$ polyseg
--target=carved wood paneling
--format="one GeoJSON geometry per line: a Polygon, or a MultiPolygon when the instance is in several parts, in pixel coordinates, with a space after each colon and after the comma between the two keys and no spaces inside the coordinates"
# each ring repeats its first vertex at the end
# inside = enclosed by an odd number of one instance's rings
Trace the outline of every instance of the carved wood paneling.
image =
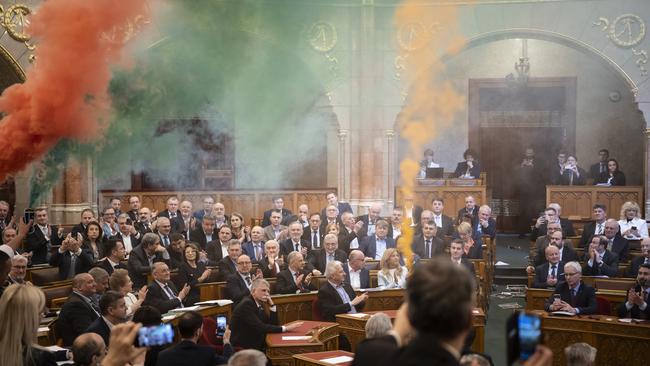
{"type": "Polygon", "coordinates": [[[643,187],[639,186],[609,187],[585,186],[546,186],[546,201],[547,205],[552,202],[559,203],[562,207],[562,214],[564,217],[573,216],[577,216],[587,219],[591,218],[592,212],[592,208],[595,203],[601,203],[607,205],[608,216],[618,218],[621,206],[624,202],[629,201],[636,202],[643,210],[643,187]]]}
{"type": "MultiPolygon", "coordinates": [[[[415,186],[414,193],[413,203],[419,205],[425,209],[431,209],[431,202],[434,197],[441,197],[444,201],[444,208],[443,213],[455,219],[459,210],[465,205],[465,197],[470,195],[474,197],[478,205],[484,204],[488,202],[485,186],[415,186]]],[[[401,191],[401,187],[397,186],[395,190],[396,204],[404,207],[404,198],[401,191]]]]}

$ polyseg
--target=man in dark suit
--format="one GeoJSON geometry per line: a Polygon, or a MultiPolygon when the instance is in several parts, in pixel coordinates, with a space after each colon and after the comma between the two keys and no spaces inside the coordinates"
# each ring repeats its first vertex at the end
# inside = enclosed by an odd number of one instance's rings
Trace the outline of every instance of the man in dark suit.
{"type": "Polygon", "coordinates": [[[626,277],[633,277],[631,278],[637,277],[638,271],[642,264],[650,264],[650,238],[645,237],[641,241],[641,251],[643,255],[635,258],[632,260],[631,265],[626,277]]]}
{"type": "Polygon", "coordinates": [[[308,227],[303,230],[302,240],[306,241],[310,243],[311,249],[318,249],[322,248],[323,239],[326,234],[326,228],[321,226],[322,221],[321,219],[321,215],[317,213],[312,213],[309,217],[309,223],[308,227]]]}
{"type": "Polygon", "coordinates": [[[364,223],[362,222],[356,222],[354,217],[351,213],[347,212],[341,215],[342,224],[340,227],[338,240],[339,244],[339,248],[347,253],[349,253],[351,249],[355,249],[359,247],[359,242],[361,239],[357,234],[362,231],[364,223]]]}
{"type": "Polygon", "coordinates": [[[81,247],[81,242],[72,236],[68,236],[50,258],[49,263],[51,266],[59,268],[59,280],[71,279],[77,274],[87,272],[93,265],[93,260],[92,255],[89,249],[85,249],[81,247]]]}
{"type": "Polygon", "coordinates": [[[242,248],[243,252],[249,256],[253,262],[258,263],[264,259],[265,255],[264,230],[259,226],[255,226],[251,229],[250,234],[251,240],[243,244],[242,248]]]}
{"type": "Polygon", "coordinates": [[[139,217],[139,212],[141,207],[140,200],[138,196],[132,196],[130,197],[129,198],[129,211],[126,212],[129,217],[132,221],[134,223],[138,221],[139,217]]]}
{"type": "Polygon", "coordinates": [[[271,225],[271,213],[275,210],[280,210],[281,216],[280,223],[284,217],[291,216],[292,212],[289,210],[284,208],[284,202],[282,196],[276,196],[272,197],[273,208],[268,210],[264,212],[262,223],[262,227],[267,227],[265,226],[271,225]]]}
{"type": "Polygon", "coordinates": [[[602,204],[596,203],[593,207],[592,212],[593,222],[586,223],[583,228],[583,230],[580,242],[580,247],[586,249],[591,241],[592,236],[597,235],[603,235],[605,227],[605,222],[607,218],[606,206],[602,204]]]}
{"type": "Polygon", "coordinates": [[[480,237],[486,235],[493,239],[495,238],[496,234],[496,223],[495,219],[491,217],[491,208],[486,205],[480,206],[476,223],[473,223],[473,232],[476,237],[480,237]]]}
{"type": "Polygon", "coordinates": [[[359,249],[364,253],[366,257],[377,260],[380,260],[385,250],[389,248],[396,248],[395,240],[392,237],[388,236],[388,223],[383,220],[379,220],[376,225],[374,235],[365,237],[360,241],[359,249]]]}
{"type": "Polygon", "coordinates": [[[288,230],[289,238],[281,242],[280,241],[281,254],[286,257],[290,252],[295,251],[300,251],[306,259],[310,259],[309,256],[311,252],[311,243],[302,239],[303,229],[302,225],[298,222],[294,222],[289,225],[288,230]]]}
{"type": "Polygon", "coordinates": [[[323,249],[314,252],[314,255],[312,255],[311,262],[312,266],[320,272],[324,273],[327,264],[332,261],[339,261],[343,263],[347,262],[347,257],[346,253],[338,248],[338,237],[334,234],[327,234],[324,238],[324,245],[323,249]]]}
{"type": "Polygon", "coordinates": [[[441,239],[438,238],[436,234],[439,229],[434,221],[432,220],[423,224],[422,233],[423,234],[414,236],[413,241],[411,246],[414,253],[415,253],[422,259],[429,259],[444,253],[444,245],[441,239]]]}
{"type": "Polygon", "coordinates": [[[217,239],[218,237],[218,233],[215,229],[215,222],[214,218],[210,216],[205,216],[201,222],[201,226],[190,232],[189,240],[198,243],[201,249],[204,250],[206,249],[207,243],[217,239]]]}
{"type": "Polygon", "coordinates": [[[252,265],[250,258],[247,255],[243,254],[237,258],[237,272],[227,277],[226,284],[225,294],[228,299],[232,300],[235,306],[246,296],[250,295],[250,287],[253,281],[258,278],[264,278],[261,269],[257,268],[257,273],[251,273],[252,265]]]}
{"type": "Polygon", "coordinates": [[[345,282],[351,286],[354,290],[370,288],[370,279],[369,270],[365,266],[365,257],[362,251],[356,250],[352,250],[349,255],[347,263],[342,264],[345,272],[345,282]]]}
{"type": "Polygon", "coordinates": [[[454,173],[454,177],[459,178],[479,179],[481,170],[480,166],[476,158],[476,153],[472,149],[468,149],[464,152],[463,156],[465,160],[458,163],[454,173]]]}
{"type": "Polygon", "coordinates": [[[457,224],[462,222],[464,216],[469,214],[472,218],[472,223],[475,223],[477,221],[478,215],[479,206],[475,204],[475,198],[472,196],[466,196],[465,199],[465,206],[459,210],[457,215],[456,222],[457,224]]]}
{"type": "Polygon", "coordinates": [[[218,239],[207,243],[206,249],[209,265],[217,265],[224,257],[228,256],[228,247],[229,243],[232,239],[232,231],[230,227],[226,225],[224,225],[217,229],[218,235],[218,239]]]}
{"type": "Polygon", "coordinates": [[[280,254],[279,243],[274,240],[270,240],[264,243],[264,258],[259,262],[259,266],[263,273],[264,278],[271,278],[276,277],[279,272],[287,268],[286,264],[283,258],[280,254]]]}
{"type": "Polygon", "coordinates": [[[453,220],[448,216],[443,213],[444,207],[444,202],[442,198],[434,197],[432,201],[433,220],[435,224],[438,228],[436,232],[436,236],[442,240],[445,236],[450,236],[453,234],[454,228],[453,220]]]}
{"type": "Polygon", "coordinates": [[[606,249],[608,242],[606,236],[598,236],[594,235],[592,239],[584,258],[585,264],[582,270],[582,274],[589,276],[599,276],[618,277],[618,255],[606,249]]]}
{"type": "MultiPolygon", "coordinates": [[[[358,232],[358,236],[360,239],[366,236],[373,236],[375,232],[376,228],[376,224],[381,220],[388,222],[380,216],[382,209],[382,203],[373,203],[368,209],[368,214],[362,215],[357,217],[356,222],[363,222],[363,228],[358,232]]],[[[392,229],[389,224],[387,235],[392,238],[392,229]]]]}
{"type": "Polygon", "coordinates": [[[166,209],[162,211],[158,214],[158,218],[165,217],[169,219],[171,227],[171,232],[183,232],[184,223],[179,210],[179,199],[174,196],[167,199],[166,209]]]}
{"type": "Polygon", "coordinates": [[[210,366],[226,364],[231,355],[235,352],[230,342],[230,330],[226,329],[223,338],[223,356],[219,355],[215,353],[215,348],[205,345],[198,345],[197,342],[201,338],[203,331],[203,318],[201,314],[195,311],[189,311],[181,315],[178,320],[178,330],[180,334],[180,342],[172,347],[166,349],[159,353],[157,363],[158,366],[169,366],[184,365],[188,364],[200,366],[210,366]]]}
{"type": "Polygon", "coordinates": [[[316,289],[315,285],[312,282],[312,278],[313,274],[310,270],[305,268],[306,263],[303,256],[300,252],[293,251],[287,256],[288,268],[277,273],[276,278],[276,285],[275,292],[279,294],[292,294],[311,291],[316,289]]]}
{"type": "Polygon", "coordinates": [[[596,163],[590,166],[589,173],[590,177],[596,181],[597,181],[602,173],[608,173],[607,161],[609,158],[609,151],[606,149],[602,149],[598,151],[599,157],[599,162],[596,163]]]}
{"type": "Polygon", "coordinates": [[[555,245],[550,245],[545,249],[546,262],[540,265],[535,268],[535,276],[533,284],[533,288],[542,288],[555,287],[559,281],[564,279],[564,271],[563,273],[564,266],[559,257],[560,250],[555,245]]]}
{"type": "Polygon", "coordinates": [[[136,221],[134,221],[134,226],[137,231],[142,235],[153,232],[153,229],[151,219],[151,213],[150,209],[146,207],[142,207],[139,211],[139,219],[136,221]]]}
{"type": "Polygon", "coordinates": [[[648,302],[650,302],[650,264],[642,264],[639,268],[636,281],[637,283],[635,287],[629,289],[626,303],[620,304],[617,310],[620,318],[650,319],[650,306],[648,306],[648,302]]]}
{"type": "Polygon", "coordinates": [[[241,245],[237,239],[231,239],[228,243],[228,256],[219,261],[218,264],[219,269],[218,276],[219,281],[224,281],[231,275],[236,274],[237,270],[237,258],[242,254],[241,245]]]}
{"type": "Polygon", "coordinates": [[[565,264],[564,269],[565,281],[559,282],[555,289],[554,294],[560,294],[560,300],[555,300],[553,296],[546,300],[545,307],[546,311],[563,311],[578,315],[584,315],[595,314],[597,311],[597,304],[595,290],[593,287],[588,286],[581,281],[581,268],[578,262],[573,261],[565,264]]]}
{"type": "Polygon", "coordinates": [[[40,208],[35,210],[35,223],[29,231],[25,240],[25,252],[32,252],[32,264],[41,264],[48,263],[48,261],[52,248],[60,245],[64,238],[63,235],[63,228],[60,228],[56,225],[50,225],[48,222],[48,214],[46,208],[40,208]]]}
{"type": "Polygon", "coordinates": [[[124,260],[126,252],[123,244],[119,239],[115,238],[110,238],[106,243],[105,248],[106,258],[102,259],[94,265],[103,269],[110,275],[114,272],[115,269],[128,269],[122,262],[124,260]]]}
{"type": "Polygon", "coordinates": [[[356,295],[355,291],[349,284],[345,283],[345,272],[341,262],[335,261],[329,263],[324,274],[327,278],[327,282],[322,285],[318,291],[317,306],[324,321],[332,322],[336,321],[335,314],[356,313],[362,311],[365,301],[368,297],[367,293],[356,295]]]}
{"type": "Polygon", "coordinates": [[[160,245],[160,239],[158,235],[153,233],[146,233],[143,237],[140,245],[133,250],[129,257],[127,265],[129,273],[129,276],[132,280],[134,289],[139,289],[147,283],[147,277],[151,272],[152,264],[158,262],[169,262],[169,255],[166,251],[165,248],[160,245]]]}
{"type": "Polygon", "coordinates": [[[92,221],[96,221],[93,210],[89,208],[87,208],[81,211],[81,219],[80,223],[73,226],[71,233],[72,236],[76,238],[78,233],[85,237],[85,234],[87,225],[92,221]]]}
{"type": "Polygon", "coordinates": [[[621,235],[619,231],[619,226],[618,222],[614,219],[608,219],[605,223],[604,235],[608,241],[607,249],[614,253],[619,257],[619,261],[624,262],[628,260],[629,256],[629,244],[628,240],[621,235]]]}
{"type": "Polygon", "coordinates": [[[433,220],[434,215],[433,211],[429,210],[423,210],[420,216],[420,221],[416,223],[416,224],[413,228],[413,234],[416,235],[422,235],[422,228],[424,223],[433,220]]]}
{"type": "Polygon", "coordinates": [[[149,283],[147,295],[143,304],[157,308],[162,314],[164,314],[173,309],[183,307],[183,302],[190,290],[190,286],[186,283],[180,291],[177,291],[175,286],[170,279],[170,270],[166,263],[160,262],[153,263],[152,273],[153,281],[149,283]]]}
{"type": "Polygon", "coordinates": [[[575,231],[572,224],[569,220],[560,217],[558,211],[560,208],[559,204],[551,203],[545,210],[543,215],[538,218],[531,232],[531,240],[535,240],[548,231],[548,226],[557,223],[561,228],[565,237],[570,236],[575,236],[575,231]]]}
{"type": "Polygon", "coordinates": [[[207,216],[213,216],[214,200],[214,198],[210,196],[207,196],[203,198],[203,209],[195,211],[193,214],[193,216],[199,224],[200,224],[204,217],[207,216]]]}
{"type": "Polygon", "coordinates": [[[86,332],[91,332],[99,334],[103,339],[105,344],[109,347],[109,342],[111,329],[114,325],[122,323],[127,320],[127,309],[124,298],[121,294],[115,291],[107,291],[102,296],[99,302],[99,305],[101,316],[94,320],[87,329],[86,332]]]}
{"type": "Polygon", "coordinates": [[[556,246],[559,250],[559,261],[565,263],[572,261],[578,261],[578,256],[575,250],[571,246],[570,241],[563,239],[563,235],[562,231],[558,229],[558,230],[552,232],[550,236],[549,243],[546,245],[541,245],[537,247],[537,254],[535,258],[534,265],[538,266],[544,263],[546,259],[545,250],[549,245],[556,246]]]}
{"type": "Polygon", "coordinates": [[[474,266],[464,255],[464,250],[463,250],[465,243],[462,239],[454,239],[450,244],[450,254],[451,262],[457,265],[461,265],[471,272],[473,279],[475,275],[475,271],[474,266]]]}
{"type": "Polygon", "coordinates": [[[143,235],[134,227],[132,222],[127,214],[121,214],[117,219],[118,229],[119,227],[119,232],[113,237],[121,240],[125,248],[126,253],[130,253],[133,249],[138,246],[141,239],[143,235]]]}
{"type": "Polygon", "coordinates": [[[296,322],[282,326],[276,325],[278,321],[276,308],[270,296],[270,288],[268,282],[263,279],[256,279],[251,286],[251,295],[243,299],[234,309],[231,322],[232,338],[231,336],[233,347],[251,348],[263,351],[266,349],[266,342],[265,338],[268,333],[280,333],[290,331],[302,325],[302,322],[296,322]],[[268,313],[264,308],[268,308],[268,313]]]}
{"type": "MultiPolygon", "coordinates": [[[[349,203],[345,202],[339,202],[336,192],[331,191],[326,194],[326,197],[328,204],[337,207],[339,219],[344,212],[354,213],[349,203]]],[[[321,217],[326,217],[326,208],[321,209],[321,217]]]]}
{"type": "Polygon", "coordinates": [[[99,309],[92,303],[91,298],[96,293],[96,284],[94,279],[89,273],[82,273],[75,276],[72,281],[72,292],[68,297],[67,301],[63,305],[56,324],[58,333],[63,337],[63,345],[67,347],[71,345],[76,337],[85,332],[93,321],[100,317],[99,309]]]}

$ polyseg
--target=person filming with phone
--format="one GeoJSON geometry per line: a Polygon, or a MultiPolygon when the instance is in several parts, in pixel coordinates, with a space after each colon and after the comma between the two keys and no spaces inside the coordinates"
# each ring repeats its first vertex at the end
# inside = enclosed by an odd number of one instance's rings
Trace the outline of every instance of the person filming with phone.
{"type": "Polygon", "coordinates": [[[549,312],[562,311],[574,315],[580,315],[595,314],[597,311],[597,305],[595,289],[587,285],[581,281],[582,269],[579,263],[575,261],[571,261],[564,265],[564,271],[565,281],[559,283],[556,287],[553,296],[546,300],[545,310],[549,312]]]}

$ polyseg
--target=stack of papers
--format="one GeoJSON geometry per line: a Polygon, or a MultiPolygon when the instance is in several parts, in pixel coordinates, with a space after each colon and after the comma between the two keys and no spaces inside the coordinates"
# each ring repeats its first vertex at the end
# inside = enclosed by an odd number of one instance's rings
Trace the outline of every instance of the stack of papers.
{"type": "Polygon", "coordinates": [[[194,305],[196,306],[185,307],[173,309],[169,312],[180,312],[195,311],[199,309],[201,307],[198,305],[194,305]]]}
{"type": "Polygon", "coordinates": [[[319,360],[324,363],[331,364],[338,364],[347,362],[351,362],[353,359],[352,357],[348,356],[340,356],[331,358],[323,359],[319,360]]]}
{"type": "Polygon", "coordinates": [[[311,340],[312,338],[312,336],[282,336],[282,340],[296,341],[301,340],[311,340]]]}
{"type": "Polygon", "coordinates": [[[195,303],[195,305],[212,305],[225,306],[229,304],[232,304],[233,302],[232,300],[224,299],[220,300],[211,300],[199,302],[195,303]]]}

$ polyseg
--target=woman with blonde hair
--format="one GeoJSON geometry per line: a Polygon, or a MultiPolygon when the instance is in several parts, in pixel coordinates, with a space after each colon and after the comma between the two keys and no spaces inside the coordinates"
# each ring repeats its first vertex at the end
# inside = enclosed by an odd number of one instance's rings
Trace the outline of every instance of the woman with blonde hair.
{"type": "Polygon", "coordinates": [[[641,218],[639,205],[635,202],[628,201],[621,206],[620,215],[620,219],[618,222],[620,227],[620,231],[623,236],[629,239],[638,239],[648,237],[648,229],[646,221],[641,218]]]}
{"type": "Polygon", "coordinates": [[[337,223],[331,223],[326,226],[325,235],[330,234],[339,235],[339,227],[337,223]]]}
{"type": "Polygon", "coordinates": [[[0,365],[6,366],[22,365],[29,366],[56,365],[55,355],[37,344],[37,333],[41,318],[41,314],[45,307],[45,296],[39,288],[31,285],[13,284],[6,289],[0,300],[0,365]]]}
{"type": "Polygon", "coordinates": [[[393,248],[387,248],[385,251],[380,261],[380,270],[378,273],[378,286],[383,289],[390,288],[405,288],[406,278],[408,273],[408,269],[400,264],[400,255],[397,249],[393,248]]]}
{"type": "Polygon", "coordinates": [[[456,237],[464,241],[464,256],[470,259],[478,259],[482,258],[482,244],[479,237],[478,239],[473,238],[473,232],[471,224],[465,222],[461,222],[456,229],[456,237]]]}

